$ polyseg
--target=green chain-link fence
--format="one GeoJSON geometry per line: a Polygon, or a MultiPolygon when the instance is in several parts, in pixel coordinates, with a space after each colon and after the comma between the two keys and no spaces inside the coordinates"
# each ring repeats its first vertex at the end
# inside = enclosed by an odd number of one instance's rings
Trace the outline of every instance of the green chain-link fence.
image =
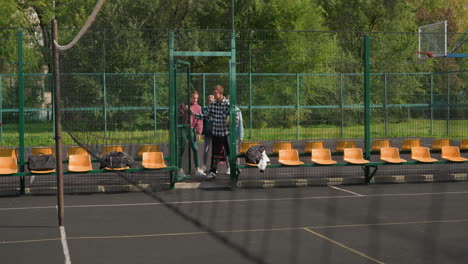
{"type": "MultiPolygon", "coordinates": [[[[433,138],[449,138],[456,147],[462,138],[468,138],[468,79],[467,61],[463,58],[441,58],[421,60],[414,53],[417,49],[417,33],[312,32],[242,30],[236,32],[236,100],[244,119],[244,141],[255,141],[266,145],[270,154],[276,141],[291,141],[305,163],[310,164],[310,153],[304,153],[305,142],[322,140],[333,152],[339,139],[355,140],[364,151],[366,140],[390,139],[395,147],[400,147],[404,138],[421,138],[425,146],[430,146],[433,138]],[[364,37],[370,36],[370,119],[366,123],[364,107],[364,37]],[[370,127],[370,139],[365,138],[365,127],[370,127]]],[[[80,142],[75,142],[67,134],[64,139],[64,145],[80,144],[90,146],[98,153],[103,145],[124,144],[132,155],[136,155],[138,145],[152,143],[163,145],[166,156],[170,156],[168,48],[168,32],[160,30],[95,30],[87,33],[75,48],[61,54],[61,78],[64,130],[80,142]]],[[[11,51],[1,56],[0,122],[0,143],[2,147],[23,148],[24,162],[31,146],[53,145],[52,78],[48,42],[32,32],[4,29],[1,33],[11,51]]],[[[201,93],[199,104],[206,105],[206,98],[215,84],[222,84],[229,95],[229,58],[208,56],[177,57],[189,62],[192,70],[190,87],[201,93]]],[[[288,168],[271,166],[267,173],[262,174],[253,169],[245,168],[240,175],[240,180],[304,179],[343,178],[363,175],[359,167],[341,167],[321,168],[302,166],[292,171],[288,168]]],[[[230,31],[186,30],[174,32],[176,51],[230,52],[230,31]]],[[[388,166],[375,175],[434,174],[453,175],[465,170],[467,165],[463,163],[419,166],[388,166]]],[[[63,40],[75,32],[60,30],[63,40]]],[[[457,40],[458,34],[449,35],[449,42],[457,40]]],[[[342,155],[336,152],[335,159],[342,163],[342,155]]],[[[272,164],[277,164],[276,154],[272,154],[272,164]]],[[[378,161],[378,155],[373,154],[370,161],[378,161]]],[[[467,47],[461,47],[458,52],[465,52],[467,47]]]]}

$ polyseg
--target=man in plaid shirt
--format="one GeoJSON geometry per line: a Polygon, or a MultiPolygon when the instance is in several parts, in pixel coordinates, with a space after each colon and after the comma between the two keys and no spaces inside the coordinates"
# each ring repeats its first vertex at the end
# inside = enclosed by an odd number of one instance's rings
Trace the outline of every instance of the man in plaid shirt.
{"type": "Polygon", "coordinates": [[[213,94],[215,101],[208,106],[208,110],[206,114],[195,114],[196,119],[210,119],[210,117],[213,122],[212,139],[212,150],[211,165],[210,170],[208,175],[208,179],[212,179],[216,178],[217,166],[220,160],[221,153],[224,146],[225,154],[228,158],[229,154],[229,149],[228,138],[230,131],[229,124],[227,123],[227,119],[229,116],[230,108],[230,104],[228,100],[223,96],[224,89],[221,85],[217,85],[213,87],[213,94]]]}

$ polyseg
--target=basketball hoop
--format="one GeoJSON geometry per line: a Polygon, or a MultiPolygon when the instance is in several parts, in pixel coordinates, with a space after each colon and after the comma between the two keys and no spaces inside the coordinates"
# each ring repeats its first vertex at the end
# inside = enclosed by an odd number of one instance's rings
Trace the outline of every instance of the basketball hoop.
{"type": "Polygon", "coordinates": [[[422,26],[418,28],[418,51],[415,53],[419,54],[419,59],[433,58],[438,57],[446,57],[447,53],[447,34],[448,30],[447,21],[440,22],[422,26]]]}
{"type": "Polygon", "coordinates": [[[464,33],[450,51],[448,49],[448,25],[447,21],[440,22],[422,26],[418,28],[418,49],[417,53],[419,59],[434,58],[468,58],[468,53],[453,53],[458,49],[466,42],[468,42],[468,30],[464,33]]]}
{"type": "Polygon", "coordinates": [[[434,54],[433,52],[421,51],[416,51],[413,53],[419,54],[419,58],[423,59],[426,58],[434,58],[434,54]]]}

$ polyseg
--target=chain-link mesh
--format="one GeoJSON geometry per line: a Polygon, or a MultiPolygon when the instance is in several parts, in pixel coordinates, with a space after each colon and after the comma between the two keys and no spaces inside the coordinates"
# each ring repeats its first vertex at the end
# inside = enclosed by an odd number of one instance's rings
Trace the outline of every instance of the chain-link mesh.
{"type": "MultiPolygon", "coordinates": [[[[466,61],[453,58],[438,58],[422,61],[412,52],[417,50],[417,33],[371,33],[370,120],[365,120],[364,32],[322,32],[254,31],[236,31],[236,100],[243,117],[244,135],[237,143],[236,153],[241,170],[236,183],[241,187],[299,187],[314,185],[361,184],[375,171],[373,182],[426,182],[436,180],[466,180],[467,163],[450,163],[440,162],[425,164],[411,160],[410,151],[402,149],[404,138],[420,139],[423,146],[431,148],[431,156],[441,161],[440,150],[433,149],[433,139],[448,138],[455,147],[467,136],[468,120],[468,94],[466,61]],[[241,151],[243,142],[254,142],[265,145],[271,163],[264,172],[246,165],[241,151]],[[378,139],[388,139],[408,162],[403,165],[389,165],[380,161],[379,150],[365,153],[367,140],[373,143],[378,139]],[[343,151],[338,148],[343,140],[353,142],[371,162],[371,166],[352,165],[345,161],[343,151]],[[329,150],[337,164],[330,166],[320,166],[311,161],[311,150],[305,147],[318,140],[329,150]],[[290,143],[302,165],[284,166],[275,143],[290,143]],[[370,128],[370,138],[366,138],[366,128],[370,128]]],[[[140,191],[196,228],[253,263],[263,263],[269,260],[273,236],[267,231],[259,238],[254,237],[257,231],[288,227],[281,237],[287,246],[285,255],[292,263],[303,250],[298,246],[307,244],[292,230],[305,225],[297,216],[311,212],[300,187],[294,191],[272,190],[259,199],[250,192],[227,192],[221,197],[218,192],[174,192],[169,195],[170,203],[159,196],[157,191],[167,189],[174,180],[168,170],[144,170],[138,147],[156,143],[165,157],[173,161],[178,152],[170,138],[180,130],[170,131],[170,125],[176,123],[175,106],[188,101],[191,90],[200,92],[199,104],[205,106],[214,85],[221,84],[226,88],[225,95],[230,95],[229,56],[177,56],[176,69],[168,69],[169,38],[165,30],[107,30],[90,29],[74,47],[60,53],[61,120],[64,131],[64,161],[68,164],[70,147],[78,145],[92,153],[93,167],[89,173],[73,173],[65,166],[65,193],[140,191]],[[101,171],[100,162],[106,147],[120,145],[136,162],[132,168],[117,172],[101,171]],[[284,219],[277,217],[278,203],[291,202],[284,219]],[[249,247],[254,242],[262,248],[256,251],[249,247]],[[227,231],[236,230],[233,238],[227,231]],[[171,81],[169,72],[177,76],[171,81]]],[[[28,34],[23,40],[25,121],[23,133],[20,129],[20,68],[2,61],[1,84],[2,147],[18,148],[20,136],[24,135],[27,148],[23,155],[30,155],[29,147],[53,144],[52,76],[47,42],[34,44],[28,34]],[[30,54],[41,54],[37,60],[30,54]]],[[[318,221],[331,228],[323,234],[333,239],[336,231],[330,227],[348,223],[349,219],[339,219],[343,199],[370,199],[361,204],[366,212],[350,220],[373,225],[383,223],[383,194],[377,189],[365,192],[365,196],[345,190],[327,188],[329,199],[314,197],[320,204],[316,209],[318,221]]],[[[175,51],[231,52],[231,31],[187,30],[175,32],[175,51]]],[[[20,184],[30,194],[55,193],[55,175],[31,175],[26,171],[22,182],[18,176],[0,177],[0,194],[16,193],[20,184]]],[[[437,194],[420,217],[427,222],[437,220],[439,210],[435,207],[445,195],[437,194]]],[[[368,236],[367,252],[383,250],[381,233],[368,236]]],[[[424,230],[423,248],[438,240],[439,234],[424,230]]],[[[314,252],[327,262],[332,254],[325,240],[323,246],[314,252]]],[[[219,167],[215,183],[232,180],[224,166],[219,167]]],[[[60,30],[60,39],[65,43],[74,37],[76,30],[60,30]]],[[[192,160],[187,146],[181,167],[187,168],[192,160]]],[[[8,42],[17,39],[17,32],[2,31],[8,42]]],[[[4,57],[13,63],[19,59],[9,55],[4,57]]],[[[203,149],[200,141],[197,149],[203,149]]]]}
{"type": "MultiPolygon", "coordinates": [[[[272,153],[275,141],[292,141],[303,162],[310,163],[310,154],[305,151],[306,141],[324,141],[327,148],[334,152],[336,161],[342,162],[342,154],[335,151],[338,140],[353,140],[364,150],[364,73],[363,62],[364,48],[362,32],[309,32],[238,30],[236,36],[237,105],[242,112],[244,129],[243,141],[258,142],[267,146],[267,152],[272,154],[272,164],[277,163],[277,154],[272,153]]],[[[126,30],[90,29],[72,49],[61,53],[61,82],[63,105],[63,127],[68,133],[62,138],[65,145],[81,145],[90,147],[97,155],[101,155],[105,145],[123,145],[136,159],[139,145],[152,143],[160,144],[169,157],[169,120],[168,32],[164,30],[126,30]]],[[[431,147],[434,138],[449,138],[452,145],[459,146],[462,138],[466,138],[467,112],[466,61],[462,58],[439,58],[420,60],[414,52],[418,46],[417,33],[382,33],[370,33],[371,81],[371,118],[370,122],[371,142],[375,139],[390,139],[393,146],[401,148],[404,138],[421,138],[424,146],[431,147]]],[[[24,136],[26,146],[52,146],[54,136],[52,103],[53,93],[50,59],[50,32],[22,31],[25,113],[24,136]]],[[[7,45],[15,49],[2,55],[1,66],[2,107],[0,133],[3,147],[18,147],[20,134],[18,86],[17,45],[7,45]]],[[[175,59],[189,62],[191,71],[190,85],[178,84],[200,93],[199,105],[204,106],[214,84],[222,84],[225,88],[225,95],[229,95],[229,56],[179,56],[175,59]]],[[[226,30],[174,30],[174,50],[181,51],[231,52],[231,32],[226,30]]],[[[7,43],[18,43],[18,30],[3,29],[1,33],[7,43]]],[[[250,179],[271,177],[246,168],[241,175],[250,179]]],[[[60,42],[66,43],[76,34],[76,30],[60,30],[60,42]]],[[[315,178],[316,167],[297,167],[306,178],[315,178]]],[[[330,167],[323,177],[329,177],[351,168],[330,167]]],[[[454,46],[463,34],[448,34],[448,46],[454,46]]],[[[463,164],[442,164],[451,169],[465,168],[463,164]]],[[[395,174],[403,174],[412,166],[400,166],[395,174]]],[[[378,153],[373,153],[370,160],[379,161],[378,153]]],[[[456,52],[462,53],[467,50],[462,44],[456,52]]]]}

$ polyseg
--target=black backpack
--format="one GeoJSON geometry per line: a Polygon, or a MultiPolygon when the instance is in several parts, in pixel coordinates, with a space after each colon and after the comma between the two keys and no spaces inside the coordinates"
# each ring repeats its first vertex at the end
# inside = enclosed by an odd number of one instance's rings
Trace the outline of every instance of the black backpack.
{"type": "Polygon", "coordinates": [[[133,158],[126,153],[117,151],[112,151],[104,156],[101,160],[101,163],[100,168],[121,168],[130,167],[132,166],[134,162],[133,158]]]}
{"type": "Polygon", "coordinates": [[[246,151],[245,158],[246,163],[257,164],[258,164],[262,156],[263,151],[265,151],[266,147],[263,145],[256,145],[251,147],[246,151]]]}
{"type": "Polygon", "coordinates": [[[53,155],[48,155],[40,153],[38,154],[32,155],[28,157],[28,169],[31,171],[41,171],[54,170],[56,164],[55,159],[53,155]]]}

